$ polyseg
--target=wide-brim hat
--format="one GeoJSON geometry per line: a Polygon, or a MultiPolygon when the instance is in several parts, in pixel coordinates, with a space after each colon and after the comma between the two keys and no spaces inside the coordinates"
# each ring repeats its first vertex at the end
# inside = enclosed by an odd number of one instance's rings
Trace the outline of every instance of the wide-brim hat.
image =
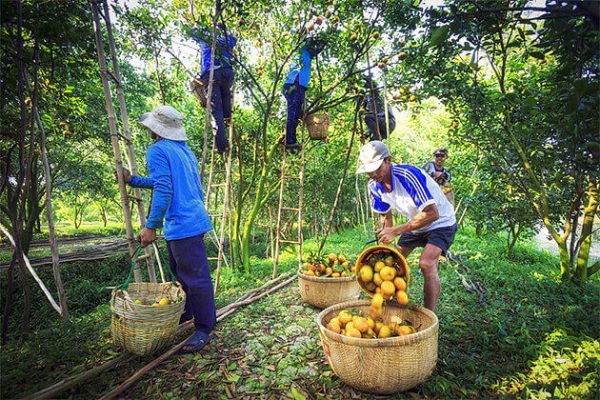
{"type": "Polygon", "coordinates": [[[363,173],[370,173],[376,171],[387,157],[390,157],[390,152],[386,145],[380,141],[370,141],[361,148],[358,159],[359,159],[359,166],[357,169],[356,174],[363,173]]]}
{"type": "Polygon", "coordinates": [[[157,135],[165,139],[176,141],[184,141],[188,140],[185,130],[182,124],[183,119],[183,115],[174,108],[170,106],[158,106],[151,112],[144,113],[140,118],[140,123],[157,135]]]}

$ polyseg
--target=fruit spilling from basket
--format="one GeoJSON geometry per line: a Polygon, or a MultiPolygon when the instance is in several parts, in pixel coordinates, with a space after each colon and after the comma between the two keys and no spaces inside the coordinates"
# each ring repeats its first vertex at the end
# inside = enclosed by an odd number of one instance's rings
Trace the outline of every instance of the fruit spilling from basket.
{"type": "Polygon", "coordinates": [[[393,316],[387,321],[380,317],[365,316],[355,310],[341,310],[339,314],[331,319],[326,325],[327,329],[339,334],[349,337],[371,339],[380,339],[398,336],[406,336],[417,332],[417,330],[410,321],[401,318],[397,316],[393,316]]]}
{"type": "Polygon", "coordinates": [[[303,274],[310,276],[314,276],[324,278],[331,278],[351,276],[352,274],[352,266],[346,257],[342,255],[336,255],[334,252],[325,257],[308,257],[304,265],[303,274]]]}
{"type": "Polygon", "coordinates": [[[384,300],[396,299],[401,306],[408,304],[409,297],[406,290],[409,277],[404,259],[390,249],[380,247],[374,251],[369,252],[357,261],[354,271],[357,276],[359,285],[373,298],[371,309],[371,314],[375,316],[380,316],[384,300]]]}

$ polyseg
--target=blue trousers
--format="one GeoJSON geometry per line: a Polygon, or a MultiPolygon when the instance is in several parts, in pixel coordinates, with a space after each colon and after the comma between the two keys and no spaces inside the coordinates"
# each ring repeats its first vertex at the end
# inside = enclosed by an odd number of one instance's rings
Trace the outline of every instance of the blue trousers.
{"type": "Polygon", "coordinates": [[[202,234],[189,238],[167,241],[170,265],[171,269],[181,284],[186,294],[185,311],[182,320],[189,319],[193,316],[196,330],[209,334],[216,324],[216,308],[214,300],[213,288],[202,234]]]}
{"type": "Polygon", "coordinates": [[[286,144],[292,144],[297,142],[296,131],[297,131],[297,127],[303,115],[303,111],[302,109],[305,97],[306,88],[302,86],[297,82],[290,84],[285,84],[283,88],[284,93],[287,103],[286,139],[285,140],[286,144]]]}
{"type": "MultiPolygon", "coordinates": [[[[231,90],[234,79],[234,73],[232,67],[223,67],[214,70],[212,93],[211,94],[211,111],[213,119],[213,126],[216,131],[215,138],[218,151],[223,153],[229,146],[226,127],[224,120],[231,118],[232,111],[231,96],[231,90]]],[[[208,89],[209,79],[209,70],[200,77],[208,89]]]]}

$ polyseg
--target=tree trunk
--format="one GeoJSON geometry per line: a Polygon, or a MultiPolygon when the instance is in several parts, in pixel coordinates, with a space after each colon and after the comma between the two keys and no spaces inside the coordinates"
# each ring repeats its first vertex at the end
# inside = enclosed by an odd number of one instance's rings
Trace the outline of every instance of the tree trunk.
{"type": "Polygon", "coordinates": [[[14,284],[14,279],[13,274],[15,265],[17,260],[15,251],[13,255],[9,266],[7,272],[7,278],[5,293],[5,301],[3,314],[2,329],[1,336],[2,344],[6,344],[7,340],[9,323],[12,311],[13,298],[14,284]]]}
{"type": "MultiPolygon", "coordinates": [[[[263,162],[261,174],[257,185],[254,203],[244,224],[242,239],[242,262],[245,272],[250,273],[250,237],[252,233],[255,221],[264,199],[266,188],[266,183],[270,166],[270,162],[273,158],[278,145],[276,142],[272,146],[269,152],[266,156],[263,162]]],[[[266,130],[266,125],[264,129],[266,130]]]]}
{"type": "Polygon", "coordinates": [[[577,257],[577,267],[573,278],[580,283],[583,283],[594,271],[589,271],[588,268],[589,256],[592,240],[592,232],[594,217],[598,209],[599,197],[599,184],[592,181],[588,183],[588,203],[584,210],[583,220],[581,234],[581,242],[579,251],[577,257]]]}

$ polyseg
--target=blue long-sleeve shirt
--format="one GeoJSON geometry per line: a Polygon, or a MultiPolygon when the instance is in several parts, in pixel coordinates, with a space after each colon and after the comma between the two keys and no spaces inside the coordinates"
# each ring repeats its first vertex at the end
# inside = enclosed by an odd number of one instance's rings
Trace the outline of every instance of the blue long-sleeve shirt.
{"type": "MultiPolygon", "coordinates": [[[[237,42],[234,36],[227,34],[226,38],[217,28],[217,40],[216,53],[214,63],[214,68],[219,68],[225,66],[231,66],[231,60],[232,56],[229,50],[233,50],[237,42]]],[[[201,75],[210,69],[211,57],[211,40],[212,34],[210,30],[206,29],[199,30],[198,28],[194,28],[192,37],[200,46],[202,60],[201,75]]]]}
{"type": "Polygon", "coordinates": [[[133,176],[129,184],[134,187],[147,188],[153,188],[152,204],[146,227],[153,229],[162,227],[165,219],[164,233],[167,240],[178,240],[202,234],[212,230],[212,225],[205,208],[201,184],[197,168],[197,162],[196,158],[185,142],[161,139],[148,148],[146,158],[150,177],[133,176]]]}
{"type": "Polygon", "coordinates": [[[293,84],[298,76],[300,85],[307,89],[309,84],[311,68],[311,63],[312,59],[306,47],[303,47],[298,61],[293,64],[290,68],[287,79],[284,84],[293,84]]]}

